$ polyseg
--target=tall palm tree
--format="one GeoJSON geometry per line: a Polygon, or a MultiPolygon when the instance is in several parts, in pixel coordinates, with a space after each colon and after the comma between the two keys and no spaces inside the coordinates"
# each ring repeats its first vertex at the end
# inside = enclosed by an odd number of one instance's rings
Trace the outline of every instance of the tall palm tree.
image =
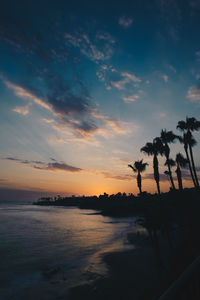
{"type": "MultiPolygon", "coordinates": [[[[200,129],[200,121],[197,121],[194,117],[190,118],[186,117],[186,121],[179,121],[177,127],[179,129],[182,131],[187,133],[189,138],[193,139],[192,133],[190,132],[197,131],[200,129]]],[[[193,156],[192,146],[191,144],[187,144],[189,145],[189,149],[190,153],[192,167],[194,175],[196,186],[199,187],[199,183],[196,171],[196,169],[193,156]]]]}
{"type": "Polygon", "coordinates": [[[171,168],[175,166],[176,164],[174,160],[170,158],[167,158],[165,164],[165,166],[168,166],[168,173],[167,175],[166,170],[165,173],[167,176],[168,174],[171,184],[171,187],[174,191],[175,187],[172,174],[171,169],[171,168]]]}
{"type": "Polygon", "coordinates": [[[143,159],[139,161],[135,161],[133,166],[129,164],[128,167],[130,167],[133,171],[137,173],[137,183],[139,190],[140,193],[142,193],[142,179],[141,174],[144,170],[145,172],[146,166],[149,164],[147,163],[143,163],[143,159]]]}
{"type": "Polygon", "coordinates": [[[183,136],[179,136],[179,139],[180,143],[184,144],[184,148],[186,155],[186,156],[188,163],[189,168],[192,180],[193,180],[193,183],[195,187],[197,186],[194,176],[191,163],[188,151],[188,147],[190,143],[191,147],[193,147],[196,143],[195,139],[191,137],[191,136],[186,133],[184,133],[183,136]]]}
{"type": "Polygon", "coordinates": [[[163,154],[163,145],[160,139],[159,138],[155,138],[152,143],[146,143],[146,145],[145,146],[141,148],[141,152],[143,152],[147,154],[148,155],[153,155],[153,160],[154,178],[155,179],[157,186],[158,193],[160,196],[160,187],[159,180],[160,182],[159,169],[158,157],[157,159],[158,154],[164,155],[163,154]]]}
{"type": "Polygon", "coordinates": [[[170,161],[169,157],[170,153],[170,149],[168,144],[173,143],[178,137],[171,131],[166,131],[166,128],[165,130],[161,130],[161,134],[160,138],[164,146],[164,152],[166,159],[166,164],[168,168],[169,176],[171,182],[172,188],[173,189],[175,189],[175,187],[172,175],[170,161]]]}
{"type": "Polygon", "coordinates": [[[182,189],[183,191],[182,179],[181,168],[185,168],[187,166],[188,162],[188,160],[186,158],[185,159],[181,153],[178,153],[176,156],[176,162],[177,170],[176,168],[177,178],[180,192],[182,189]]]}

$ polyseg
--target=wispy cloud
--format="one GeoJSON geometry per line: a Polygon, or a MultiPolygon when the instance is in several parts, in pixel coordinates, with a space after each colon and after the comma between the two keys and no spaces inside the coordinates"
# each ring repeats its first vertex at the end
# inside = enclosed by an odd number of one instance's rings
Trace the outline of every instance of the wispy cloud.
{"type": "Polygon", "coordinates": [[[128,129],[127,126],[127,122],[121,121],[121,120],[105,119],[105,122],[115,133],[124,135],[125,134],[129,133],[130,131],[129,127],[128,129]]]}
{"type": "Polygon", "coordinates": [[[132,95],[125,97],[122,98],[125,103],[130,103],[134,102],[139,99],[139,95],[135,94],[133,95],[132,95]]]}
{"type": "Polygon", "coordinates": [[[25,106],[16,107],[12,110],[17,113],[25,116],[29,114],[29,106],[27,105],[25,106]]]}
{"type": "Polygon", "coordinates": [[[117,81],[111,80],[110,82],[111,86],[112,86],[120,90],[126,89],[125,88],[128,83],[129,84],[135,84],[133,85],[140,83],[141,81],[141,79],[139,78],[134,74],[127,72],[122,72],[118,75],[120,75],[121,79],[117,81]]]}
{"type": "Polygon", "coordinates": [[[171,65],[168,65],[169,69],[175,73],[177,72],[175,68],[171,65]]]}
{"type": "MultiPolygon", "coordinates": [[[[52,111],[52,107],[47,103],[38,97],[33,93],[30,92],[30,91],[23,87],[19,85],[13,83],[7,80],[3,80],[3,81],[8,88],[12,90],[15,94],[17,96],[21,98],[30,100],[37,104],[38,105],[48,110],[52,111]]],[[[17,112],[19,112],[18,110],[17,112]]]]}
{"type": "Polygon", "coordinates": [[[196,86],[191,86],[188,91],[187,94],[187,98],[188,98],[193,102],[200,102],[200,88],[196,86]]]}
{"type": "Polygon", "coordinates": [[[200,62],[200,50],[198,51],[196,51],[195,56],[196,54],[197,61],[200,62]]]}
{"type": "Polygon", "coordinates": [[[123,28],[127,28],[131,27],[131,26],[133,22],[133,18],[128,17],[124,16],[121,16],[118,21],[119,25],[123,27],[123,28]]]}
{"type": "Polygon", "coordinates": [[[162,75],[161,77],[164,81],[166,84],[168,82],[169,78],[166,74],[162,75]]]}
{"type": "Polygon", "coordinates": [[[54,159],[51,158],[51,162],[48,163],[40,161],[34,160],[25,160],[14,157],[7,157],[3,159],[26,165],[28,165],[33,168],[35,169],[49,171],[62,171],[71,172],[73,173],[82,171],[82,169],[65,163],[63,162],[59,162],[54,159]]]}
{"type": "Polygon", "coordinates": [[[135,130],[136,125],[132,123],[123,121],[121,120],[117,120],[110,116],[103,114],[96,110],[93,110],[92,114],[96,119],[100,119],[103,123],[105,125],[101,127],[102,129],[103,130],[98,133],[106,137],[107,135],[107,137],[114,134],[118,134],[122,135],[129,134],[134,128],[135,130]],[[129,129],[132,128],[131,130],[129,129]]]}
{"type": "Polygon", "coordinates": [[[72,34],[70,33],[66,33],[65,36],[66,42],[70,44],[74,47],[79,49],[82,54],[92,61],[97,62],[97,63],[103,61],[107,60],[112,56],[113,52],[113,45],[115,42],[114,38],[107,32],[98,32],[93,40],[89,37],[89,35],[84,32],[76,32],[72,34]]]}

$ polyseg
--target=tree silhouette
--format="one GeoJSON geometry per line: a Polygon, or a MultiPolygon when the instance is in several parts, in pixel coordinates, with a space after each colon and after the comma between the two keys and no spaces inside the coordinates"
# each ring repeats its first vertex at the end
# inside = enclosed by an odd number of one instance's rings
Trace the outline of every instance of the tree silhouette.
{"type": "Polygon", "coordinates": [[[160,194],[160,185],[159,183],[160,179],[159,172],[159,168],[158,157],[157,159],[158,154],[159,154],[163,155],[164,151],[162,142],[161,142],[160,138],[155,138],[153,141],[153,143],[148,142],[145,146],[141,148],[141,152],[143,152],[147,154],[148,155],[153,155],[153,160],[154,178],[155,179],[157,186],[158,194],[160,194]]]}
{"type": "Polygon", "coordinates": [[[174,189],[175,189],[174,183],[172,175],[171,168],[175,166],[176,164],[174,160],[170,158],[166,159],[166,161],[164,165],[167,166],[168,166],[168,174],[167,174],[165,170],[165,174],[167,175],[169,175],[170,183],[171,181],[171,188],[174,189]]]}
{"type": "Polygon", "coordinates": [[[165,170],[164,173],[167,177],[169,181],[169,183],[171,183],[169,175],[169,171],[165,170]]]}
{"type": "Polygon", "coordinates": [[[195,187],[197,186],[194,176],[191,163],[188,151],[189,144],[190,144],[192,148],[196,143],[196,142],[189,134],[185,133],[184,132],[183,137],[179,136],[179,139],[180,143],[184,144],[184,148],[186,155],[191,176],[195,187]]]}
{"type": "Polygon", "coordinates": [[[135,161],[133,166],[129,164],[128,167],[130,167],[133,171],[133,172],[137,173],[137,183],[139,190],[140,193],[142,193],[142,179],[141,174],[144,170],[145,172],[146,166],[149,164],[147,163],[143,163],[143,159],[139,161],[135,161]]]}
{"type": "Polygon", "coordinates": [[[177,170],[176,168],[177,177],[179,188],[179,190],[183,190],[182,179],[181,168],[185,168],[187,166],[188,162],[189,161],[185,158],[183,156],[181,153],[178,153],[176,156],[176,160],[177,170]]]}
{"type": "Polygon", "coordinates": [[[164,164],[168,166],[169,177],[171,182],[172,188],[173,189],[175,189],[175,187],[171,171],[170,159],[169,158],[170,153],[170,149],[168,144],[173,143],[178,137],[171,131],[166,131],[166,129],[161,131],[161,135],[160,138],[164,146],[164,152],[166,159],[166,163],[164,164]]]}
{"type": "Polygon", "coordinates": [[[186,117],[186,121],[182,121],[184,120],[178,122],[177,128],[181,130],[182,131],[187,134],[187,138],[192,141],[193,139],[193,146],[192,143],[188,143],[190,154],[192,167],[195,181],[197,187],[199,187],[199,183],[196,171],[196,169],[194,161],[192,147],[197,143],[194,143],[194,141],[196,142],[193,137],[191,132],[196,131],[198,131],[200,128],[200,121],[197,121],[194,117],[190,118],[186,117]]]}

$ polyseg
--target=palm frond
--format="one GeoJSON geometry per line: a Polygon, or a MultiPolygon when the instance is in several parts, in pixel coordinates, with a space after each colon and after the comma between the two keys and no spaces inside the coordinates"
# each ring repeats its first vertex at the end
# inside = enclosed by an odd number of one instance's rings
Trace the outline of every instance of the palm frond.
{"type": "Polygon", "coordinates": [[[166,170],[165,172],[164,170],[164,174],[168,176],[171,175],[168,173],[170,172],[166,170]]]}
{"type": "Polygon", "coordinates": [[[183,121],[179,121],[177,127],[176,128],[181,130],[182,131],[187,129],[186,122],[182,120],[183,121]]]}
{"type": "Polygon", "coordinates": [[[129,164],[128,167],[129,167],[135,172],[137,172],[137,169],[133,167],[133,166],[129,164]]]}
{"type": "Polygon", "coordinates": [[[172,143],[176,140],[174,139],[177,139],[177,135],[175,135],[172,131],[168,131],[165,129],[164,131],[162,128],[161,133],[161,137],[160,135],[161,140],[164,144],[171,143],[172,143]]]}
{"type": "Polygon", "coordinates": [[[153,143],[148,142],[147,144],[146,142],[146,145],[140,149],[140,151],[146,153],[148,155],[153,155],[155,152],[155,148],[153,143]]]}
{"type": "Polygon", "coordinates": [[[168,159],[167,159],[164,165],[166,165],[164,166],[168,165],[172,167],[176,165],[174,160],[170,158],[168,159]]]}
{"type": "Polygon", "coordinates": [[[179,166],[183,168],[187,166],[188,162],[188,160],[180,153],[179,152],[176,156],[176,161],[179,166]]]}

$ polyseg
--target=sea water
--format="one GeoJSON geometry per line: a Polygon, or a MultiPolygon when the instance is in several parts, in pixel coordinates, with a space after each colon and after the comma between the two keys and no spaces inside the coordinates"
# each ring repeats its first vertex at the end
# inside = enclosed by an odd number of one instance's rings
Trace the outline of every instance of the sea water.
{"type": "Polygon", "coordinates": [[[100,257],[106,252],[117,251],[129,247],[126,239],[127,233],[133,230],[134,226],[134,218],[114,218],[102,216],[93,210],[83,210],[73,207],[65,207],[37,206],[29,204],[0,204],[0,300],[10,300],[37,299],[41,300],[62,299],[67,299],[68,288],[81,284],[87,283],[97,278],[107,275],[107,269],[100,257]]]}

